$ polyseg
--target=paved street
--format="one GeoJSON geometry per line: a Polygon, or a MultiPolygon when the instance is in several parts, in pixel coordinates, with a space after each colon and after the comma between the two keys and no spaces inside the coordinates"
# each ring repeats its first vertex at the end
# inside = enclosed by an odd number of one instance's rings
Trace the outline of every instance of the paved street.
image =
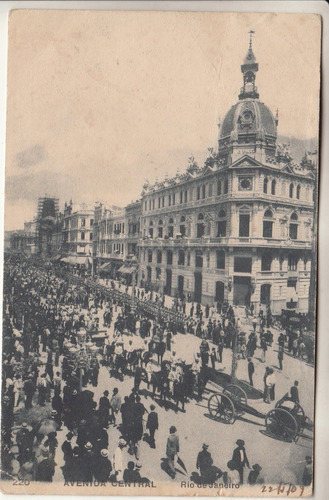
{"type": "MultiPolygon", "coordinates": [[[[209,381],[201,402],[189,401],[185,407],[186,413],[162,407],[158,398],[155,403],[159,418],[159,429],[156,433],[156,449],[151,449],[146,441],[140,443],[140,457],[139,461],[142,465],[141,475],[157,482],[172,480],[161,467],[162,460],[165,456],[166,441],[169,433],[169,426],[176,425],[180,441],[180,455],[187,469],[187,474],[177,472],[174,482],[189,480],[192,472],[196,470],[196,458],[204,442],[208,444],[215,464],[223,470],[227,470],[227,461],[231,459],[233,450],[237,439],[244,439],[250,465],[258,463],[262,466],[266,482],[299,481],[304,467],[305,455],[312,454],[312,441],[301,437],[297,443],[287,443],[273,439],[264,434],[265,428],[263,419],[247,414],[241,415],[232,426],[211,419],[207,407],[207,401],[210,395],[219,388],[209,381]]],[[[299,379],[299,369],[303,369],[303,382],[300,386],[300,399],[306,415],[312,417],[313,411],[313,385],[314,369],[303,362],[286,355],[284,359],[284,369],[282,373],[278,370],[276,340],[279,332],[273,328],[274,338],[273,347],[268,349],[266,356],[266,363],[261,363],[259,349],[255,353],[254,361],[255,365],[254,383],[255,389],[263,390],[263,379],[265,366],[275,367],[276,383],[276,400],[288,392],[295,379],[299,379]]],[[[122,398],[130,393],[133,386],[133,377],[125,376],[122,382],[110,377],[107,367],[101,366],[98,387],[87,386],[95,393],[95,401],[99,400],[106,388],[111,394],[114,387],[118,387],[122,398]]],[[[174,337],[172,350],[176,350],[177,356],[186,356],[187,352],[197,352],[201,339],[189,334],[178,334],[174,337]]],[[[54,481],[63,481],[61,466],[63,465],[61,446],[67,432],[65,425],[62,431],[58,432],[58,446],[55,460],[57,464],[54,481]]],[[[216,363],[216,370],[229,374],[231,369],[231,350],[223,349],[223,363],[216,363]]],[[[120,433],[117,427],[111,425],[108,431],[110,456],[112,455],[117,444],[120,433]]],[[[265,404],[261,396],[260,399],[248,400],[249,404],[260,412],[266,414],[275,404],[265,404]]],[[[248,381],[247,360],[238,360],[237,376],[239,380],[248,381]]],[[[152,400],[146,389],[146,384],[142,381],[141,388],[142,401],[148,410],[152,400]]],[[[250,328],[242,316],[241,329],[250,328]]],[[[110,338],[113,334],[113,327],[106,329],[110,338]]],[[[127,461],[136,459],[126,452],[127,461]]],[[[112,326],[117,314],[115,312],[112,326]]],[[[236,314],[241,314],[237,309],[236,314]]]]}

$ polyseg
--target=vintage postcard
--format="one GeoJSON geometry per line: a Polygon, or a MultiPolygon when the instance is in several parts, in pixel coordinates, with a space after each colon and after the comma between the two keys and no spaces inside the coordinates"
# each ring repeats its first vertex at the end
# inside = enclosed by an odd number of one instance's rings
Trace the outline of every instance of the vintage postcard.
{"type": "Polygon", "coordinates": [[[321,58],[321,17],[314,14],[191,12],[12,10],[9,21],[2,366],[1,488],[3,493],[29,494],[305,497],[312,495],[315,371],[320,72],[321,58]]]}

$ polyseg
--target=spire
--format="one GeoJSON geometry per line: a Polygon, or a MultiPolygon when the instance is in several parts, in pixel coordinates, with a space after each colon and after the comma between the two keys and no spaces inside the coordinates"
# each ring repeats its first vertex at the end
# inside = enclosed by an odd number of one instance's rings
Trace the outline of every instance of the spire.
{"type": "Polygon", "coordinates": [[[258,71],[258,64],[254,55],[252,45],[252,38],[255,33],[253,30],[249,30],[249,46],[247,54],[241,67],[241,71],[243,74],[243,86],[240,93],[239,98],[241,100],[248,98],[252,98],[255,99],[260,97],[257,91],[257,87],[255,85],[256,72],[258,71]]]}
{"type": "Polygon", "coordinates": [[[277,107],[276,112],[275,121],[277,126],[278,126],[279,120],[279,110],[277,107]]]}

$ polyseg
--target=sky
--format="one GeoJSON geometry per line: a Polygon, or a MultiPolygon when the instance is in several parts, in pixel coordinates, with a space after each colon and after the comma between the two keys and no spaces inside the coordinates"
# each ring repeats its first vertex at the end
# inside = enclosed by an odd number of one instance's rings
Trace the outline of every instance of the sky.
{"type": "Polygon", "coordinates": [[[241,65],[248,49],[250,28],[254,31],[253,48],[259,66],[256,81],[261,100],[274,112],[279,109],[279,134],[300,139],[309,139],[318,135],[320,55],[320,20],[318,16],[298,14],[244,14],[212,13],[65,11],[18,11],[11,12],[9,27],[5,213],[5,230],[17,229],[35,216],[38,197],[46,195],[58,197],[62,208],[65,201],[94,203],[98,201],[121,206],[139,198],[145,178],[152,182],[185,170],[192,153],[201,166],[210,147],[217,148],[218,122],[238,99],[242,80],[241,65]]]}

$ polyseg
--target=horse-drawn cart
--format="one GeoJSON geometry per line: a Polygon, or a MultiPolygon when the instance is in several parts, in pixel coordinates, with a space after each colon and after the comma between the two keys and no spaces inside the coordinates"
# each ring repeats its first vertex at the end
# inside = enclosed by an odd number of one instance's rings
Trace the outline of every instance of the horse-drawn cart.
{"type": "Polygon", "coordinates": [[[264,414],[259,412],[248,404],[247,395],[245,391],[239,386],[234,384],[228,384],[221,392],[217,392],[211,395],[208,401],[208,409],[211,417],[223,423],[229,424],[233,424],[237,418],[246,413],[265,420],[266,433],[271,437],[289,442],[296,442],[301,435],[305,437],[304,430],[312,431],[313,425],[310,419],[306,417],[303,409],[300,404],[293,401],[286,395],[276,403],[275,408],[264,414]]]}

